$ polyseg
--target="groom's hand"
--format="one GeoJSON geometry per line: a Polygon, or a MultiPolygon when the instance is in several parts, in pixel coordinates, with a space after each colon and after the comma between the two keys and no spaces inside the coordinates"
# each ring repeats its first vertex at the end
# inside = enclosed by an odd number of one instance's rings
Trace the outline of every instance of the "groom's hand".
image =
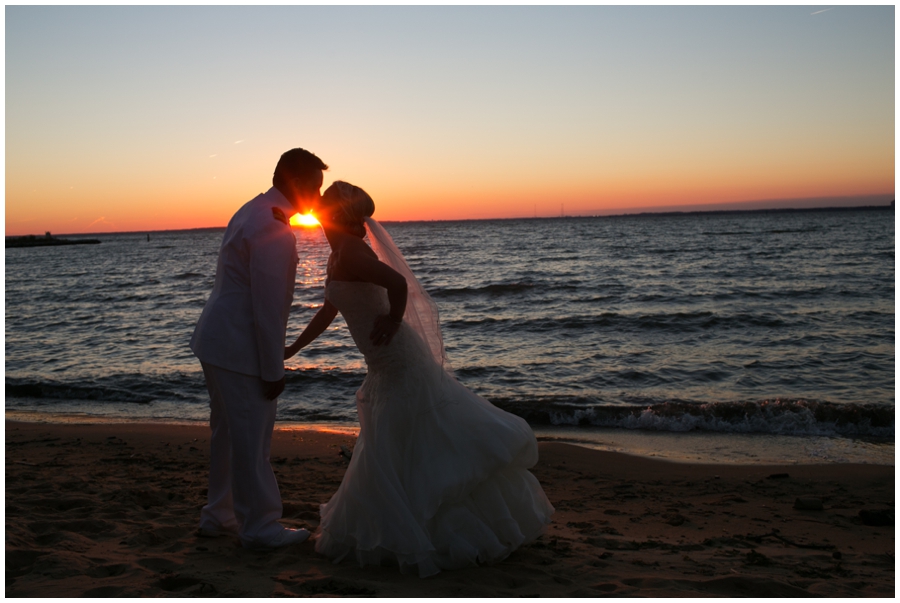
{"type": "Polygon", "coordinates": [[[285,380],[283,376],[279,381],[267,381],[263,380],[263,391],[264,395],[267,400],[274,400],[284,391],[285,385],[285,380]]]}

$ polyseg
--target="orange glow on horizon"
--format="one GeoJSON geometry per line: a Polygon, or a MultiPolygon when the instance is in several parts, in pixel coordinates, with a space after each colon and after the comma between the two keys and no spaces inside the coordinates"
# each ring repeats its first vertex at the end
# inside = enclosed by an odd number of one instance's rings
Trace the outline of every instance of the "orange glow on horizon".
{"type": "Polygon", "coordinates": [[[307,227],[305,228],[319,226],[319,222],[312,213],[303,214],[297,213],[290,217],[290,225],[293,227],[307,227]]]}
{"type": "MultiPolygon", "coordinates": [[[[858,173],[849,175],[829,165],[827,174],[818,173],[804,179],[778,173],[747,174],[739,170],[699,174],[684,167],[680,173],[658,168],[619,174],[596,174],[578,180],[576,170],[564,174],[563,182],[549,185],[538,180],[483,182],[468,188],[437,177],[431,186],[426,180],[412,182],[378,181],[378,175],[354,177],[339,175],[349,181],[361,181],[376,201],[375,219],[382,221],[444,220],[543,217],[658,211],[667,207],[711,205],[716,206],[754,201],[779,200],[782,207],[800,206],[789,200],[836,199],[823,205],[854,205],[838,198],[882,196],[886,199],[861,199],[866,204],[889,203],[894,194],[893,162],[852,163],[858,173]]],[[[236,186],[232,189],[188,190],[172,194],[164,190],[140,192],[123,204],[117,187],[107,189],[95,184],[68,192],[18,187],[7,181],[6,236],[43,235],[47,230],[56,235],[154,231],[225,227],[235,212],[265,185],[236,186]]],[[[295,214],[288,221],[297,230],[312,232],[317,225],[314,216],[295,214]]]]}

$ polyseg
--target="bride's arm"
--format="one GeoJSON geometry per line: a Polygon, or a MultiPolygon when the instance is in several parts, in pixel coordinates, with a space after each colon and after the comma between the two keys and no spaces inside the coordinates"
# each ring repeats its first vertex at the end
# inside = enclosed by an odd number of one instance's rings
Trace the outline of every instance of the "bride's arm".
{"type": "Polygon", "coordinates": [[[290,358],[317,338],[332,322],[336,316],[338,309],[326,299],[323,305],[294,343],[285,349],[284,358],[286,360],[290,358]]]}
{"type": "Polygon", "coordinates": [[[341,265],[342,269],[360,281],[374,283],[387,289],[390,310],[388,314],[380,316],[375,320],[374,327],[370,335],[370,339],[375,345],[388,344],[399,329],[403,319],[407,302],[408,286],[404,277],[388,265],[383,263],[376,258],[370,249],[360,238],[349,243],[345,246],[341,255],[341,265]]]}

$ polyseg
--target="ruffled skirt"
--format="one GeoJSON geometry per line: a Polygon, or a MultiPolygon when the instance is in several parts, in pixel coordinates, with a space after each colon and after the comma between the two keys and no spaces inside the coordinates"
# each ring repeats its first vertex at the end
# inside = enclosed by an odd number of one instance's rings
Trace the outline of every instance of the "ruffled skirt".
{"type": "Polygon", "coordinates": [[[549,523],[554,510],[536,478],[527,470],[537,462],[537,445],[532,430],[523,419],[498,409],[443,372],[374,371],[370,371],[356,398],[361,429],[349,467],[337,492],[321,509],[321,523],[316,535],[316,551],[336,560],[353,559],[361,565],[399,565],[401,571],[425,577],[446,570],[502,560],[521,545],[537,538],[549,523]]]}

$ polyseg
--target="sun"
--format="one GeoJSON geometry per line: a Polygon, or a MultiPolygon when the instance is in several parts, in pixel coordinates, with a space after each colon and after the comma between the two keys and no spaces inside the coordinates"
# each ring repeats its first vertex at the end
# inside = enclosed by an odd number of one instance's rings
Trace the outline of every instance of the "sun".
{"type": "Polygon", "coordinates": [[[290,217],[290,225],[294,227],[314,227],[319,225],[319,223],[315,216],[310,213],[304,214],[297,213],[290,217]]]}

